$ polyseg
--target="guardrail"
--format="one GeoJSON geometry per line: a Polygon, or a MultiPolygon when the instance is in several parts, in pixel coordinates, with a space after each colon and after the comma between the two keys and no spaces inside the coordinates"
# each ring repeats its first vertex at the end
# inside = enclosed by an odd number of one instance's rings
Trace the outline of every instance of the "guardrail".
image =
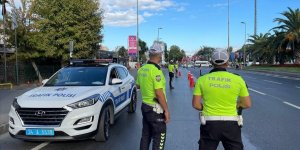
{"type": "Polygon", "coordinates": [[[2,83],[1,82],[0,87],[3,86],[10,86],[10,90],[11,89],[13,88],[13,84],[11,83],[2,83]]]}

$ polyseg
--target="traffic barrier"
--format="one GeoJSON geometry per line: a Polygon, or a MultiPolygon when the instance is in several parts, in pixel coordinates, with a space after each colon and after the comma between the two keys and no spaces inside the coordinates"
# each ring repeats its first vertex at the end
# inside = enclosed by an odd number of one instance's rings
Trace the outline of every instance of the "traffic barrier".
{"type": "Polygon", "coordinates": [[[195,85],[193,75],[191,73],[190,82],[190,88],[194,88],[194,83],[195,85]]]}
{"type": "Polygon", "coordinates": [[[13,84],[11,83],[3,83],[1,84],[0,85],[1,86],[10,86],[10,90],[11,89],[13,88],[13,84]]]}
{"type": "Polygon", "coordinates": [[[189,70],[188,75],[188,79],[190,82],[191,76],[191,74],[189,70]]]}

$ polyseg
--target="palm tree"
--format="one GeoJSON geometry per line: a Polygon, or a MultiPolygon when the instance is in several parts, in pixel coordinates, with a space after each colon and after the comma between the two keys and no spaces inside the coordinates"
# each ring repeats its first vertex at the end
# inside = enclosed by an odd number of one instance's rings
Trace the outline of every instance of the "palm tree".
{"type": "Polygon", "coordinates": [[[287,42],[289,44],[286,44],[285,49],[287,49],[287,47],[291,47],[289,48],[292,49],[294,58],[296,64],[300,64],[300,12],[299,8],[295,10],[293,10],[290,8],[287,9],[289,10],[282,13],[281,14],[285,17],[283,18],[276,18],[275,17],[274,22],[278,22],[279,26],[278,26],[272,29],[276,29],[284,33],[284,37],[282,39],[282,43],[286,43],[287,42]]]}
{"type": "Polygon", "coordinates": [[[251,51],[251,56],[254,60],[254,62],[257,61],[261,62],[259,63],[269,62],[267,63],[272,63],[271,60],[273,59],[274,55],[274,50],[270,47],[271,35],[270,33],[262,34],[262,33],[258,35],[254,35],[250,36],[249,42],[251,43],[248,49],[248,54],[250,49],[251,51]]]}

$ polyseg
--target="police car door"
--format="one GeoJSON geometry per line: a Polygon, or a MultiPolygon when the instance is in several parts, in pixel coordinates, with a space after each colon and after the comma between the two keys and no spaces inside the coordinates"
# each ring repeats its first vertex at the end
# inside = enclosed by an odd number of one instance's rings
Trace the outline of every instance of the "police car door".
{"type": "Polygon", "coordinates": [[[126,106],[130,103],[129,95],[128,93],[131,87],[131,83],[129,78],[128,77],[128,71],[127,73],[123,67],[118,67],[116,68],[119,76],[122,81],[122,83],[120,87],[120,93],[121,91],[120,98],[121,102],[120,106],[121,108],[119,109],[121,109],[126,106]]]}
{"type": "Polygon", "coordinates": [[[109,86],[110,84],[109,93],[110,91],[112,95],[110,96],[113,98],[115,109],[116,110],[115,113],[117,113],[117,109],[116,108],[120,105],[121,101],[120,97],[121,93],[121,88],[122,84],[117,84],[113,85],[112,83],[112,79],[116,78],[121,79],[118,74],[116,67],[115,67],[111,69],[109,76],[109,86]]]}

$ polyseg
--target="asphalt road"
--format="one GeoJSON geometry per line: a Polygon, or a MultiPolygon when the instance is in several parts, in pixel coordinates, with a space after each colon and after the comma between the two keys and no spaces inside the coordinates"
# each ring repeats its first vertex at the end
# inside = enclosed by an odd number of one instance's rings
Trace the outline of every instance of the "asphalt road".
{"type": "MultiPolygon", "coordinates": [[[[300,116],[300,80],[296,78],[289,78],[258,73],[230,70],[232,72],[240,74],[246,81],[249,87],[251,96],[253,101],[253,107],[243,112],[244,116],[243,139],[246,150],[296,150],[300,149],[300,116]]],[[[140,109],[134,114],[130,114],[124,113],[118,118],[116,123],[111,129],[111,136],[108,142],[104,143],[98,143],[91,140],[60,142],[26,142],[11,138],[7,133],[0,135],[0,150],[28,150],[32,149],[55,150],[80,150],[84,149],[125,150],[137,150],[139,147],[139,143],[142,127],[141,122],[142,118],[140,109]]],[[[193,109],[191,105],[192,93],[193,89],[189,87],[187,79],[187,69],[181,68],[183,76],[174,80],[175,89],[171,90],[167,87],[168,104],[171,112],[171,121],[168,125],[166,148],[168,150],[190,150],[197,149],[198,145],[197,142],[199,138],[199,125],[198,112],[193,109]]],[[[189,69],[195,76],[199,76],[199,68],[194,69],[189,69]]],[[[211,69],[205,68],[202,73],[207,73],[211,69]]],[[[138,101],[139,108],[142,102],[138,101]]]]}
{"type": "MultiPolygon", "coordinates": [[[[244,122],[243,133],[244,139],[251,143],[253,149],[272,150],[299,150],[300,148],[300,108],[300,78],[291,78],[274,74],[269,74],[229,69],[230,72],[238,74],[242,76],[246,82],[249,88],[250,94],[252,98],[253,107],[251,109],[243,111],[244,122]]],[[[194,69],[190,68],[189,70],[197,76],[199,76],[199,68],[194,69]]],[[[210,69],[203,69],[204,74],[208,73],[210,69]]]]}

